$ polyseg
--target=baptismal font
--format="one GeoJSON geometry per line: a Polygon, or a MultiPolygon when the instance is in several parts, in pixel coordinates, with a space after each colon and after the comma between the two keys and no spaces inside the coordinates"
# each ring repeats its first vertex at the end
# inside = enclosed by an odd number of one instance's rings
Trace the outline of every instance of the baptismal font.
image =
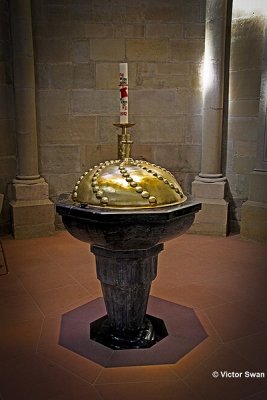
{"type": "Polygon", "coordinates": [[[120,124],[115,124],[121,131],[118,136],[118,154],[117,159],[105,161],[86,170],[78,179],[71,194],[61,194],[56,207],[68,232],[76,238],[91,245],[91,250],[96,259],[97,278],[100,280],[107,314],[91,324],[90,339],[113,349],[136,349],[149,348],[168,335],[164,322],[146,313],[151,284],[157,274],[157,265],[158,255],[163,249],[163,243],[186,232],[193,223],[195,215],[201,208],[201,204],[187,199],[181,187],[173,175],[163,167],[147,161],[132,159],[131,154],[132,139],[129,131],[133,124],[128,123],[128,70],[126,62],[120,65],[120,124]]]}

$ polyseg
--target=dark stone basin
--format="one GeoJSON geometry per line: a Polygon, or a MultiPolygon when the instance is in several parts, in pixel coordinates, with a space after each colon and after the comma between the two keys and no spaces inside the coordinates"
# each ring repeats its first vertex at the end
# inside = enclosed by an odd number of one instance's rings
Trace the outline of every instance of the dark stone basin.
{"type": "Polygon", "coordinates": [[[194,220],[195,213],[201,209],[201,204],[193,201],[188,201],[180,205],[152,209],[132,210],[121,210],[93,207],[88,206],[83,208],[77,206],[70,200],[68,194],[64,194],[59,197],[59,200],[56,206],[56,211],[62,216],[62,220],[67,230],[76,238],[82,241],[92,244],[96,244],[107,248],[120,250],[127,249],[139,249],[148,248],[176,237],[186,232],[190,227],[194,220]]]}

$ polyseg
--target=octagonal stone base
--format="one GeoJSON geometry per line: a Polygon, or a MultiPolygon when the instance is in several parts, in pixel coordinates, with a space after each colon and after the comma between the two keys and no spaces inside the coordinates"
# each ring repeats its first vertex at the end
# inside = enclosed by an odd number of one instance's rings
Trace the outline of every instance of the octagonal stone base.
{"type": "Polygon", "coordinates": [[[76,353],[105,367],[139,366],[144,365],[173,364],[175,363],[194,348],[208,336],[193,309],[188,307],[176,304],[150,295],[148,303],[147,314],[157,319],[163,320],[167,331],[168,335],[163,338],[150,348],[140,349],[114,350],[90,338],[90,325],[106,315],[106,311],[103,298],[98,298],[63,315],[61,323],[59,342],[60,345],[76,353]]]}
{"type": "Polygon", "coordinates": [[[138,332],[134,331],[129,335],[129,332],[114,332],[109,323],[108,316],[105,316],[98,319],[90,324],[90,339],[100,343],[114,350],[119,350],[149,348],[153,346],[164,338],[169,335],[163,320],[146,314],[144,320],[142,329],[139,329],[138,332]]]}

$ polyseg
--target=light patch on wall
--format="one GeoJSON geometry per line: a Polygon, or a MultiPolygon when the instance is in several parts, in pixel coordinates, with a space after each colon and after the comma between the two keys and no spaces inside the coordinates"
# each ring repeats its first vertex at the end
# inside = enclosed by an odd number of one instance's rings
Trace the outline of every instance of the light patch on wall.
{"type": "Polygon", "coordinates": [[[233,3],[233,18],[247,18],[255,16],[263,15],[267,15],[267,1],[265,0],[234,0],[233,3]]]}
{"type": "Polygon", "coordinates": [[[201,73],[202,91],[203,98],[205,97],[212,85],[214,80],[215,71],[214,70],[214,56],[212,52],[212,45],[211,34],[207,28],[206,31],[205,48],[204,55],[202,65],[201,73]]]}

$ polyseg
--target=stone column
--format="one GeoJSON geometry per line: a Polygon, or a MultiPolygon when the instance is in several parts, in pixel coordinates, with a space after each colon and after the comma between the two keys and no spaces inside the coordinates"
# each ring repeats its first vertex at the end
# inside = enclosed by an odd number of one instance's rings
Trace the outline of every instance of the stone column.
{"type": "Polygon", "coordinates": [[[248,200],[241,206],[241,237],[245,239],[249,239],[263,242],[267,242],[267,124],[266,126],[267,120],[267,19],[265,25],[264,51],[263,68],[261,83],[260,105],[259,114],[257,149],[256,166],[250,176],[250,180],[248,200]]]}
{"type": "Polygon", "coordinates": [[[201,171],[192,184],[192,196],[202,203],[202,209],[195,218],[195,222],[190,231],[192,233],[198,233],[220,235],[226,235],[227,231],[227,226],[228,204],[225,200],[225,193],[226,179],[222,174],[221,162],[224,93],[225,55],[228,0],[206,0],[205,47],[203,77],[203,111],[202,134],[202,152],[201,171]]]}
{"type": "Polygon", "coordinates": [[[33,40],[32,35],[31,0],[10,0],[10,13],[13,53],[13,65],[15,108],[15,116],[18,163],[18,173],[16,177],[13,181],[13,200],[11,201],[13,234],[15,238],[24,238],[48,235],[54,233],[54,208],[52,203],[48,197],[48,185],[40,175],[38,169],[38,154],[36,120],[35,84],[33,40]]]}

